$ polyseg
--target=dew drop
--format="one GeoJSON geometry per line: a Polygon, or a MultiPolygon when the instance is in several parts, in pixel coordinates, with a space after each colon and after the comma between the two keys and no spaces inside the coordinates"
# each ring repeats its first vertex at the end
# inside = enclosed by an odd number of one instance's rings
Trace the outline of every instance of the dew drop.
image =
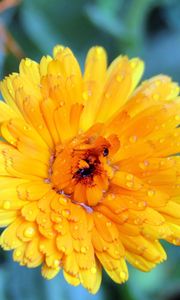
{"type": "Polygon", "coordinates": [[[58,227],[59,230],[62,230],[63,226],[59,224],[58,227]]]}
{"type": "Polygon", "coordinates": [[[56,268],[58,268],[60,264],[59,261],[60,260],[55,259],[53,263],[53,267],[56,268]]]}
{"type": "Polygon", "coordinates": [[[63,246],[61,246],[60,249],[60,251],[64,252],[65,254],[66,248],[63,246]]]}
{"type": "Polygon", "coordinates": [[[133,69],[137,66],[138,62],[137,60],[134,60],[130,62],[130,64],[133,69]]]}
{"type": "Polygon", "coordinates": [[[103,51],[102,47],[96,47],[95,49],[95,53],[98,55],[102,55],[103,51]]]}
{"type": "Polygon", "coordinates": [[[146,160],[144,161],[139,163],[139,167],[142,169],[145,169],[147,166],[148,168],[149,162],[150,161],[146,160]]]}
{"type": "Polygon", "coordinates": [[[107,221],[106,224],[107,227],[111,227],[112,223],[111,221],[107,221]]]}
{"type": "Polygon", "coordinates": [[[126,275],[128,275],[123,271],[121,271],[120,273],[120,277],[123,281],[124,280],[126,279],[126,275]]]}
{"type": "Polygon", "coordinates": [[[67,218],[70,214],[70,210],[68,209],[63,209],[62,212],[63,217],[67,218]]]}
{"type": "Polygon", "coordinates": [[[25,65],[28,67],[32,66],[31,65],[31,60],[27,59],[25,61],[25,65]]]}
{"type": "Polygon", "coordinates": [[[161,84],[161,80],[157,80],[156,82],[155,80],[155,85],[158,86],[161,84]]]}
{"type": "Polygon", "coordinates": [[[39,131],[40,130],[42,130],[44,126],[41,124],[38,126],[39,131]]]}
{"type": "Polygon", "coordinates": [[[128,174],[126,177],[127,180],[133,180],[134,176],[132,174],[128,174]]]}
{"type": "Polygon", "coordinates": [[[24,127],[23,127],[25,131],[29,130],[29,126],[28,125],[24,125],[24,127]]]}
{"type": "Polygon", "coordinates": [[[20,250],[16,250],[15,252],[15,256],[18,257],[20,257],[22,255],[22,251],[20,250]]]}
{"type": "Polygon", "coordinates": [[[45,245],[44,244],[40,244],[39,248],[41,252],[42,251],[45,250],[45,245]]]}
{"type": "Polygon", "coordinates": [[[133,186],[133,182],[132,181],[128,181],[127,183],[126,181],[126,186],[130,188],[134,187],[133,186]]]}
{"type": "Polygon", "coordinates": [[[153,197],[155,195],[155,191],[153,190],[148,190],[147,194],[149,197],[153,197]]]}
{"type": "Polygon", "coordinates": [[[54,219],[54,221],[58,223],[62,222],[62,218],[59,216],[55,216],[54,219]]]}
{"type": "Polygon", "coordinates": [[[143,208],[147,206],[147,202],[145,201],[140,201],[138,204],[139,209],[140,208],[143,208]]]}
{"type": "Polygon", "coordinates": [[[130,143],[135,143],[137,140],[137,136],[135,135],[131,136],[129,138],[130,143]]]}
{"type": "Polygon", "coordinates": [[[27,228],[26,228],[24,232],[24,236],[28,238],[32,237],[34,235],[35,231],[33,227],[29,227],[27,228]]]}
{"type": "Polygon", "coordinates": [[[60,204],[64,205],[67,204],[68,200],[67,198],[60,196],[58,200],[60,204]]]}
{"type": "Polygon", "coordinates": [[[82,246],[80,250],[82,252],[80,253],[86,254],[87,252],[87,248],[83,246],[82,246]]]}
{"type": "Polygon", "coordinates": [[[10,201],[6,200],[3,202],[3,207],[4,209],[8,209],[12,206],[11,205],[10,201]]]}
{"type": "Polygon", "coordinates": [[[176,121],[179,121],[180,119],[180,115],[176,115],[175,118],[176,121]]]}
{"type": "Polygon", "coordinates": [[[97,272],[97,268],[96,267],[92,267],[91,270],[91,272],[92,274],[96,274],[97,272]]]}
{"type": "Polygon", "coordinates": [[[43,218],[42,221],[43,224],[46,224],[47,220],[46,218],[43,218]]]}
{"type": "Polygon", "coordinates": [[[160,97],[160,95],[158,94],[153,94],[152,96],[154,100],[158,100],[160,97]]]}
{"type": "Polygon", "coordinates": [[[88,99],[88,95],[87,91],[84,91],[82,94],[82,96],[83,100],[87,101],[88,99]]]}
{"type": "Polygon", "coordinates": [[[62,107],[63,105],[64,107],[65,102],[64,101],[60,101],[59,105],[62,107]]]}
{"type": "Polygon", "coordinates": [[[176,86],[173,90],[172,88],[172,92],[176,94],[179,94],[180,88],[176,86]]]}
{"type": "Polygon", "coordinates": [[[134,224],[137,225],[141,224],[142,222],[143,221],[139,218],[137,218],[134,220],[134,224]]]}
{"type": "Polygon", "coordinates": [[[116,78],[117,82],[121,82],[123,79],[123,75],[117,75],[116,78]]]}

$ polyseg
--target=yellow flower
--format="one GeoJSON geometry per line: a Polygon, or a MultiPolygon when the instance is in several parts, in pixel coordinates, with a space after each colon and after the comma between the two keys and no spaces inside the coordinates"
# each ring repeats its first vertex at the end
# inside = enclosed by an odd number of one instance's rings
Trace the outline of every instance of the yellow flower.
{"type": "Polygon", "coordinates": [[[14,73],[1,82],[1,91],[6,103],[0,101],[0,120],[2,141],[0,143],[0,226],[6,227],[1,236],[1,246],[6,250],[13,250],[13,259],[23,265],[30,267],[36,267],[42,264],[42,275],[51,280],[62,268],[66,281],[73,285],[81,284],[91,292],[96,294],[101,282],[102,267],[117,284],[128,280],[126,261],[142,271],[148,271],[156,265],[166,259],[166,254],[158,240],[163,239],[176,245],[180,245],[180,158],[176,155],[180,150],[180,102],[178,96],[179,86],[162,74],[144,82],[139,88],[135,89],[143,72],[143,62],[137,58],[129,60],[126,56],[120,56],[107,68],[106,52],[100,47],[91,48],[87,56],[83,76],[79,65],[70,49],[58,46],[54,50],[53,58],[49,56],[42,58],[39,64],[29,59],[24,59],[20,64],[19,73],[14,73]]]}

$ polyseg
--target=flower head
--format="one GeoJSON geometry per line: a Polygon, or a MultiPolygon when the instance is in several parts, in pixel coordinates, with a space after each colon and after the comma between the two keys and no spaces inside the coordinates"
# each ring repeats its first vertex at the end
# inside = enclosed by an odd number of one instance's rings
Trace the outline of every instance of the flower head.
{"type": "Polygon", "coordinates": [[[143,271],[147,271],[166,259],[166,254],[158,239],[164,239],[176,245],[180,245],[180,159],[176,154],[180,152],[180,134],[179,130],[180,114],[179,87],[166,76],[160,75],[146,81],[136,89],[139,80],[143,72],[143,62],[136,58],[130,60],[120,55],[107,69],[106,52],[100,47],[91,48],[87,56],[83,75],[78,63],[70,49],[56,46],[53,57],[43,57],[39,64],[29,59],[24,59],[20,64],[19,73],[14,73],[1,82],[1,92],[6,102],[0,102],[0,124],[2,140],[0,144],[0,226],[7,227],[2,233],[0,243],[5,250],[13,250],[13,259],[23,265],[30,267],[42,266],[42,275],[48,279],[52,278],[62,269],[66,280],[73,285],[81,284],[94,294],[100,287],[102,267],[115,282],[121,283],[129,279],[126,261],[143,271]]]}

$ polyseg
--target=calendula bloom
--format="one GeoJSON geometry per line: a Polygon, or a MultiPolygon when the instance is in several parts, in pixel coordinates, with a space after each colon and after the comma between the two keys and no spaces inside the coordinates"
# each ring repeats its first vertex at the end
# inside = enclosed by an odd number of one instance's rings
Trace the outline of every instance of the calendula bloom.
{"type": "Polygon", "coordinates": [[[29,59],[24,59],[20,64],[19,73],[14,73],[1,82],[1,92],[6,102],[0,102],[0,119],[2,140],[0,144],[0,226],[6,227],[1,236],[1,246],[6,250],[13,250],[13,259],[23,265],[30,267],[36,267],[42,264],[42,275],[51,280],[62,268],[66,281],[75,286],[81,284],[91,292],[95,294],[101,284],[102,267],[116,283],[125,282],[128,278],[127,262],[143,271],[148,271],[156,265],[166,259],[166,254],[158,240],[163,239],[176,245],[180,245],[180,158],[176,155],[180,150],[180,102],[178,97],[179,87],[163,74],[146,81],[136,89],[143,72],[143,62],[137,58],[129,60],[126,56],[120,56],[107,68],[106,53],[102,47],[91,48],[86,59],[84,75],[82,74],[78,63],[70,49],[56,46],[52,57],[43,57],[39,64],[29,59]]]}

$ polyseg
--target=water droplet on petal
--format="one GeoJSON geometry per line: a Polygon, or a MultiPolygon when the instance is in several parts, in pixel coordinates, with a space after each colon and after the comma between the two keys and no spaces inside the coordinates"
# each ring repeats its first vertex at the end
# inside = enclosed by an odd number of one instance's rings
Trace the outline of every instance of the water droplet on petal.
{"type": "Polygon", "coordinates": [[[25,65],[28,67],[32,66],[31,65],[31,60],[30,59],[26,59],[25,61],[25,65]]]}
{"type": "Polygon", "coordinates": [[[120,274],[120,278],[123,280],[125,280],[127,275],[124,271],[121,271],[120,274]]]}
{"type": "Polygon", "coordinates": [[[60,196],[58,200],[62,205],[63,205],[67,204],[68,200],[67,198],[60,196]]]}
{"type": "Polygon", "coordinates": [[[132,181],[128,181],[126,184],[127,187],[132,188],[133,186],[133,182],[132,181]]]}
{"type": "Polygon", "coordinates": [[[45,245],[44,244],[40,244],[39,247],[40,251],[44,251],[45,249],[45,245]]]}
{"type": "Polygon", "coordinates": [[[143,221],[139,218],[137,218],[134,220],[134,224],[137,225],[141,224],[142,222],[143,221]]]}
{"type": "Polygon", "coordinates": [[[175,118],[176,121],[179,121],[180,119],[180,115],[176,115],[175,118]]]}
{"type": "Polygon", "coordinates": [[[158,86],[161,84],[162,80],[159,79],[155,81],[155,85],[158,86]]]}
{"type": "Polygon", "coordinates": [[[138,139],[136,135],[132,135],[134,136],[130,136],[129,139],[130,143],[135,143],[137,140],[138,139]]]}
{"type": "Polygon", "coordinates": [[[26,228],[24,232],[24,236],[28,238],[33,237],[34,233],[35,235],[35,229],[33,227],[30,227],[26,228]]]}
{"type": "Polygon", "coordinates": [[[3,207],[4,209],[8,209],[12,206],[11,205],[10,201],[6,200],[3,202],[3,207]]]}
{"type": "Polygon", "coordinates": [[[70,214],[70,210],[68,209],[63,209],[62,212],[63,217],[67,218],[70,214]]]}
{"type": "Polygon", "coordinates": [[[158,94],[153,94],[153,96],[152,96],[154,100],[158,100],[160,97],[160,95],[158,94]]]}
{"type": "Polygon", "coordinates": [[[83,100],[87,101],[88,99],[88,95],[87,91],[84,91],[82,95],[83,100]]]}
{"type": "Polygon", "coordinates": [[[15,250],[15,255],[16,257],[20,257],[22,255],[22,251],[20,250],[15,250]]]}
{"type": "Polygon", "coordinates": [[[124,76],[120,74],[121,75],[117,75],[116,78],[117,81],[120,82],[122,81],[124,76]]]}
{"type": "Polygon", "coordinates": [[[87,248],[83,246],[82,246],[80,250],[82,252],[80,253],[86,254],[87,252],[87,248]]]}
{"type": "Polygon", "coordinates": [[[59,105],[62,107],[63,105],[64,107],[65,102],[64,101],[60,101],[59,105]]]}
{"type": "Polygon", "coordinates": [[[151,197],[155,195],[155,191],[153,190],[148,190],[147,194],[148,194],[149,197],[151,197]]]}
{"type": "Polygon", "coordinates": [[[112,223],[111,221],[107,221],[106,224],[107,227],[109,227],[113,224],[112,223]]]}
{"type": "Polygon", "coordinates": [[[91,270],[91,272],[92,274],[96,274],[97,272],[97,268],[96,267],[92,267],[91,270]]]}
{"type": "Polygon", "coordinates": [[[38,127],[38,129],[42,130],[44,126],[42,125],[44,124],[40,124],[38,127]]]}
{"type": "Polygon", "coordinates": [[[128,174],[126,177],[127,180],[133,180],[134,176],[132,174],[128,174]]]}
{"type": "Polygon", "coordinates": [[[25,131],[29,130],[29,126],[28,125],[24,125],[24,127],[23,127],[25,131]]]}
{"type": "Polygon", "coordinates": [[[59,260],[55,259],[53,263],[53,267],[56,268],[57,268],[61,265],[60,264],[59,260]]]}
{"type": "Polygon", "coordinates": [[[95,49],[95,53],[98,55],[102,55],[103,53],[104,52],[102,47],[96,47],[95,49]]]}
{"type": "Polygon", "coordinates": [[[66,247],[62,246],[60,247],[60,251],[61,251],[65,253],[66,249],[66,247]]]}
{"type": "Polygon", "coordinates": [[[131,63],[130,64],[133,69],[138,65],[138,61],[137,60],[133,60],[129,62],[131,63]]]}

